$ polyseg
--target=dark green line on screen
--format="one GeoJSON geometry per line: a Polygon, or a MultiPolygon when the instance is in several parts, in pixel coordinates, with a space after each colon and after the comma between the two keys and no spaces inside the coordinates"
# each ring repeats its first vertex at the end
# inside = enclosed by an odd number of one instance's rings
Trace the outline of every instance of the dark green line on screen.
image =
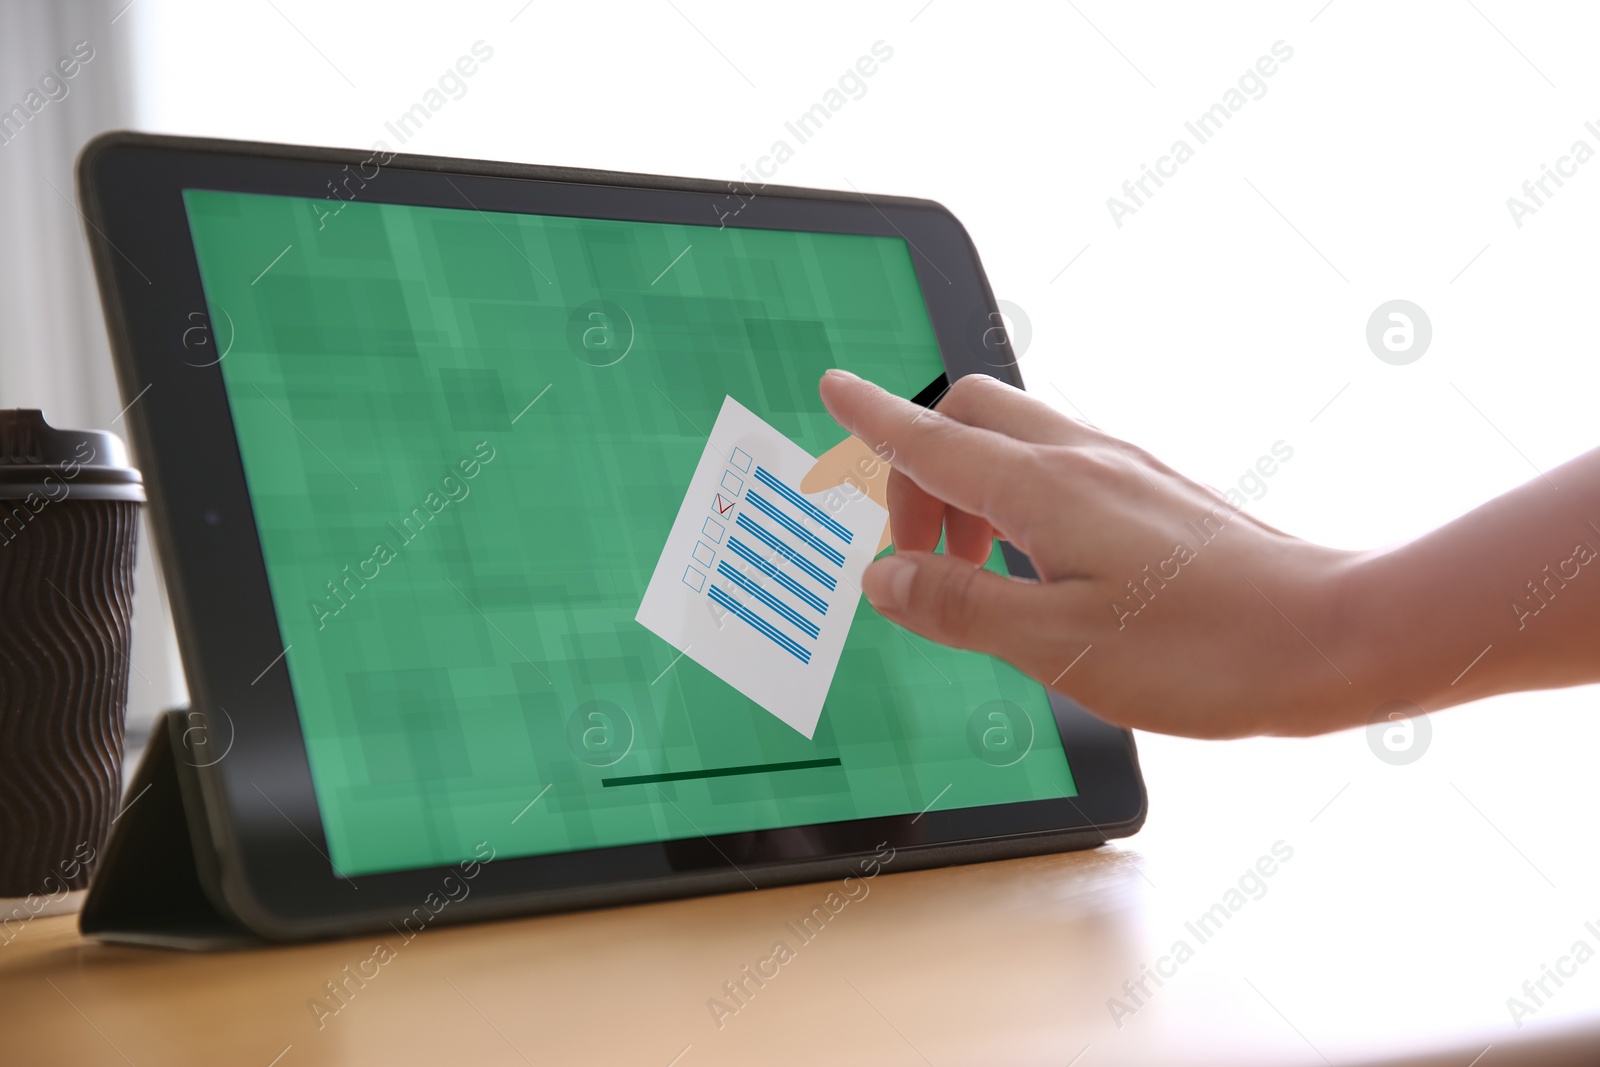
{"type": "Polygon", "coordinates": [[[757,773],[839,766],[841,762],[839,757],[808,760],[673,772],[602,779],[602,786],[607,787],[723,777],[757,773]]]}

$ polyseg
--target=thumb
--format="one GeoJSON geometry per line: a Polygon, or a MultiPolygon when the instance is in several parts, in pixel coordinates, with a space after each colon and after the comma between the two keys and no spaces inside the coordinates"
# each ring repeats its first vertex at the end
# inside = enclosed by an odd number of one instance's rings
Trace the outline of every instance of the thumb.
{"type": "Polygon", "coordinates": [[[1012,579],[949,555],[918,552],[897,552],[872,563],[863,574],[862,591],[879,613],[937,643],[997,656],[1023,669],[1055,629],[1049,594],[1041,584],[1012,579]]]}

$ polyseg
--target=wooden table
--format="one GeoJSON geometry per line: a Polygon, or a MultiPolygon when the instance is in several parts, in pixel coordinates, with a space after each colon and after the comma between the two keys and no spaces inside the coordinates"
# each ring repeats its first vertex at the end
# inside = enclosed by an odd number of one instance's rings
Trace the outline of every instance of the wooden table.
{"type": "Polygon", "coordinates": [[[1600,951],[1600,870],[1592,848],[1600,722],[1594,689],[1492,702],[1435,717],[1431,751],[1406,768],[1379,762],[1359,731],[1317,740],[1210,744],[1141,737],[1152,797],[1151,823],[1136,839],[1090,852],[879,877],[807,943],[789,929],[837,887],[823,884],[424,932],[336,1002],[325,989],[374,955],[376,938],[208,955],[98,945],[78,938],[72,917],[37,919],[0,948],[0,1062],[42,1067],[58,1064],[488,1064],[623,1063],[665,1067],[719,1063],[1034,1064],[1410,1064],[1449,1067],[1600,1062],[1600,959],[1562,965],[1573,974],[1516,1027],[1506,1002],[1583,939],[1600,951]],[[794,952],[762,986],[744,977],[782,939],[794,952]],[[748,993],[734,1001],[723,984],[743,980],[748,993]]]}

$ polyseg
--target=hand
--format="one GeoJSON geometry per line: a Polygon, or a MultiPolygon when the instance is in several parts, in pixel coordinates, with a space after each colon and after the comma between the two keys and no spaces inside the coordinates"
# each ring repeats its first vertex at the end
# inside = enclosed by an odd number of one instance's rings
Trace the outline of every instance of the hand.
{"type": "MultiPolygon", "coordinates": [[[[887,490],[890,466],[857,437],[849,436],[823,454],[801,481],[799,488],[802,493],[813,494],[842,485],[850,485],[854,490],[864,493],[882,507],[888,509],[887,490]]],[[[874,555],[882,552],[891,542],[891,525],[886,523],[874,555]]]]}
{"type": "Polygon", "coordinates": [[[832,370],[820,381],[821,400],[840,425],[893,465],[886,489],[896,553],[870,565],[862,582],[867,599],[889,619],[937,642],[996,655],[1116,724],[1204,738],[1264,733],[1307,734],[1363,722],[1374,707],[1395,695],[1374,678],[1341,615],[1342,591],[1358,555],[1311,545],[1259,521],[1148,455],[985,375],[959,378],[935,411],[920,408],[844,371],[832,370]],[[1010,542],[1032,560],[1039,581],[1007,578],[981,568],[996,537],[1010,542]],[[932,553],[943,532],[947,552],[932,553]]]}

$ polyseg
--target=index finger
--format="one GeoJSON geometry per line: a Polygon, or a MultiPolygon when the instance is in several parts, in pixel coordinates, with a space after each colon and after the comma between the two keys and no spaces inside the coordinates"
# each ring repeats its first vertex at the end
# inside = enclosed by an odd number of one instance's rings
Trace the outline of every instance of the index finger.
{"type": "Polygon", "coordinates": [[[1034,452],[1024,444],[1006,435],[968,425],[900,398],[848,372],[832,368],[822,377],[818,390],[826,408],[841,426],[869,445],[895,469],[931,495],[961,510],[990,520],[992,524],[1019,538],[1030,525],[1038,496],[1027,483],[1034,466],[1034,452]]]}

